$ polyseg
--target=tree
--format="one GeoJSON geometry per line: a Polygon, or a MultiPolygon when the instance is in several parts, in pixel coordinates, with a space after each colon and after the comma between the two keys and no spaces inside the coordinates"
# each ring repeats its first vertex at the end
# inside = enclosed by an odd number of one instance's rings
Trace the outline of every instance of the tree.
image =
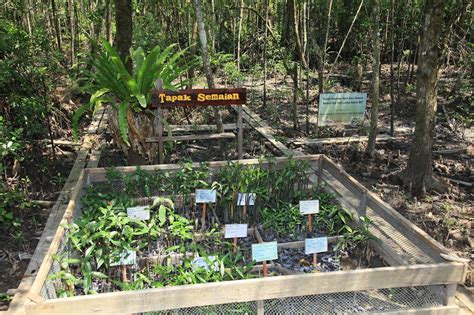
{"type": "Polygon", "coordinates": [[[425,5],[421,39],[418,54],[417,85],[416,89],[417,105],[415,133],[409,156],[408,164],[401,177],[413,195],[421,195],[425,194],[427,190],[440,187],[433,177],[432,164],[432,154],[433,136],[437,107],[437,87],[439,72],[439,59],[441,50],[440,43],[440,34],[442,29],[443,19],[443,0],[427,0],[425,5]]]}
{"type": "Polygon", "coordinates": [[[115,12],[116,28],[115,45],[120,56],[125,63],[128,71],[130,72],[132,67],[132,63],[130,59],[126,60],[126,56],[128,56],[130,49],[132,45],[132,0],[115,0],[115,12]]]}
{"type": "MultiPolygon", "coordinates": [[[[201,52],[203,60],[204,68],[205,73],[209,89],[214,89],[215,87],[212,71],[211,69],[207,44],[207,38],[200,0],[194,0],[195,13],[198,26],[199,36],[201,44],[201,52]]],[[[222,133],[223,131],[223,124],[221,114],[220,112],[216,107],[215,112],[215,116],[217,128],[217,132],[222,133]]]]}
{"type": "Polygon", "coordinates": [[[375,149],[376,138],[378,130],[377,129],[378,114],[379,104],[380,80],[380,12],[380,0],[375,0],[374,2],[373,11],[375,19],[373,25],[373,69],[372,92],[372,102],[370,122],[370,130],[366,152],[371,155],[375,149]]]}

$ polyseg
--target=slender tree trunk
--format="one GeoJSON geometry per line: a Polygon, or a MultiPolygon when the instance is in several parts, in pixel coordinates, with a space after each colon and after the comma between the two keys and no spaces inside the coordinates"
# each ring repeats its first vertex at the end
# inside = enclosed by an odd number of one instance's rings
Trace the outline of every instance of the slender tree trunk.
{"type": "Polygon", "coordinates": [[[329,72],[330,75],[333,71],[337,63],[338,59],[339,58],[343,48],[344,48],[345,44],[350,33],[362,7],[364,2],[364,0],[361,0],[360,4],[356,13],[349,28],[348,32],[347,32],[339,50],[337,54],[333,64],[329,72]]]}
{"type": "Polygon", "coordinates": [[[264,71],[264,75],[263,96],[263,107],[266,107],[267,97],[267,50],[268,30],[267,24],[268,16],[268,8],[269,6],[268,1],[270,0],[264,0],[265,8],[265,18],[264,25],[265,29],[264,34],[264,42],[263,53],[264,71]]]}
{"type": "Polygon", "coordinates": [[[319,92],[320,94],[324,92],[324,70],[326,63],[327,47],[329,34],[331,17],[332,8],[333,0],[330,0],[329,5],[327,19],[326,31],[325,35],[325,39],[322,51],[321,52],[319,70],[318,68],[319,88],[319,92]]]}
{"type": "Polygon", "coordinates": [[[215,0],[211,0],[211,7],[212,13],[211,17],[212,23],[212,27],[210,28],[209,29],[210,36],[212,40],[211,39],[211,43],[212,51],[215,52],[216,50],[216,34],[219,33],[214,30],[219,26],[217,26],[215,10],[215,0]]]}
{"type": "MultiPolygon", "coordinates": [[[[78,52],[81,50],[81,47],[79,39],[79,20],[80,22],[79,15],[77,6],[77,2],[74,1],[76,0],[73,0],[73,4],[74,20],[74,33],[75,31],[74,39],[74,43],[75,51],[78,52]]],[[[76,58],[75,58],[76,60],[78,59],[76,58]]]]}
{"type": "Polygon", "coordinates": [[[394,69],[393,67],[395,51],[394,38],[395,31],[394,22],[394,0],[391,0],[390,17],[391,30],[390,31],[390,49],[391,53],[390,64],[390,98],[391,102],[390,107],[390,135],[395,136],[394,124],[395,108],[394,110],[395,105],[394,92],[394,69]]]}
{"type": "Polygon", "coordinates": [[[416,124],[414,137],[410,152],[407,166],[402,175],[405,183],[414,195],[423,195],[430,189],[436,187],[436,182],[434,181],[432,169],[432,153],[433,137],[437,107],[437,86],[439,74],[439,59],[441,51],[440,44],[440,38],[443,22],[443,0],[428,0],[425,5],[424,16],[418,58],[417,81],[417,88],[416,92],[417,98],[416,124]]]}
{"type": "Polygon", "coordinates": [[[29,0],[23,0],[23,3],[25,11],[24,13],[26,21],[26,25],[28,30],[28,34],[31,36],[32,34],[32,30],[31,15],[29,0]]]}
{"type": "Polygon", "coordinates": [[[298,129],[298,112],[297,107],[298,95],[298,63],[295,63],[294,68],[294,73],[293,100],[292,116],[293,120],[293,129],[296,130],[298,129]]]}
{"type": "MultiPolygon", "coordinates": [[[[198,26],[199,36],[201,44],[201,52],[203,60],[204,65],[204,69],[209,89],[214,89],[215,87],[212,71],[210,65],[207,43],[207,38],[204,21],[202,13],[201,4],[200,0],[193,0],[194,2],[195,13],[198,26]]],[[[222,117],[219,109],[215,108],[215,117],[217,128],[217,132],[222,133],[223,131],[223,126],[222,117]]]]}
{"type": "Polygon", "coordinates": [[[132,61],[128,57],[130,48],[132,45],[132,0],[115,0],[115,12],[116,28],[115,45],[119,54],[121,58],[124,62],[128,70],[131,72],[132,68],[132,61]]]}
{"type": "Polygon", "coordinates": [[[74,4],[74,0],[68,0],[69,21],[71,46],[70,48],[71,56],[70,54],[71,62],[71,67],[73,67],[76,62],[75,57],[75,29],[75,19],[74,4]]]}
{"type": "Polygon", "coordinates": [[[112,17],[111,2],[110,0],[106,0],[106,16],[105,20],[106,34],[106,40],[110,43],[112,43],[112,37],[111,26],[112,22],[111,21],[112,17]]]}
{"type": "Polygon", "coordinates": [[[290,0],[292,4],[293,8],[292,11],[293,15],[292,20],[293,27],[295,38],[296,51],[302,64],[304,68],[308,67],[304,54],[300,36],[298,21],[298,9],[295,0],[290,0]]]}
{"type": "Polygon", "coordinates": [[[53,18],[53,22],[55,30],[56,39],[58,48],[59,51],[62,52],[62,46],[61,33],[59,21],[57,14],[57,12],[55,0],[51,0],[51,7],[53,18]]]}
{"type": "MultiPolygon", "coordinates": [[[[197,39],[197,30],[198,26],[196,20],[193,24],[192,30],[191,41],[190,46],[191,44],[190,53],[190,54],[193,59],[196,54],[196,44],[195,46],[197,39]]],[[[194,66],[193,66],[188,69],[188,76],[189,84],[187,88],[191,89],[193,85],[194,74],[195,68],[194,70],[194,66]]]]}
{"type": "Polygon", "coordinates": [[[240,5],[238,28],[237,43],[237,67],[240,72],[240,63],[241,45],[241,36],[242,28],[243,12],[244,0],[241,0],[240,5]]]}
{"type": "Polygon", "coordinates": [[[379,98],[380,86],[380,18],[380,0],[374,0],[373,15],[374,20],[373,29],[373,71],[372,94],[372,102],[370,122],[370,130],[366,152],[371,155],[375,149],[376,138],[378,131],[377,125],[378,119],[379,98]]]}

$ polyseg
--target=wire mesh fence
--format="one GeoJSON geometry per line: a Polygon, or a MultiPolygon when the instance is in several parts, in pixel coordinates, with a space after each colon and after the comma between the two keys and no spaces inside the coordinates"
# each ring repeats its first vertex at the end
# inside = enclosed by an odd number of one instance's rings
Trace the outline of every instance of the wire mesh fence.
{"type": "MultiPolygon", "coordinates": [[[[377,313],[418,308],[442,306],[444,297],[444,286],[440,285],[382,289],[301,296],[264,300],[262,308],[265,314],[342,314],[365,313],[377,313]]],[[[225,314],[256,314],[258,309],[256,301],[223,304],[191,307],[160,311],[141,313],[136,314],[225,314]]],[[[57,259],[53,259],[49,274],[39,294],[45,299],[57,299],[64,290],[64,282],[59,279],[55,279],[54,275],[61,272],[61,266],[57,259]]],[[[122,180],[97,182],[85,186],[83,192],[87,189],[94,189],[102,193],[117,192],[130,193],[130,186],[122,180]]],[[[156,196],[165,196],[171,193],[152,188],[145,192],[139,188],[132,194],[136,205],[150,205],[156,196]]],[[[68,258],[75,255],[67,243],[67,234],[65,234],[61,241],[55,256],[68,258]]],[[[76,218],[81,215],[81,205],[79,201],[72,215],[76,218]]]]}
{"type": "MultiPolygon", "coordinates": [[[[265,314],[280,315],[309,314],[326,314],[331,315],[365,313],[380,313],[390,311],[401,311],[409,309],[442,306],[443,290],[442,286],[420,286],[416,287],[395,288],[350,292],[301,296],[285,298],[264,300],[262,309],[265,314]]],[[[176,309],[156,312],[138,313],[136,314],[157,315],[179,315],[224,314],[257,314],[257,301],[234,303],[176,309]]]]}

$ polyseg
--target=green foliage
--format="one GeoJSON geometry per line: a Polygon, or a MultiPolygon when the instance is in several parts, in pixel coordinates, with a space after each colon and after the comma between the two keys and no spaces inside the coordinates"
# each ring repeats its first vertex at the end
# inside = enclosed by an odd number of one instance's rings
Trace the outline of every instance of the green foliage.
{"type": "Polygon", "coordinates": [[[255,205],[249,209],[249,216],[253,221],[252,226],[262,226],[266,236],[272,235],[279,239],[291,237],[295,239],[307,234],[307,219],[299,214],[298,200],[320,199],[320,212],[315,218],[315,234],[333,236],[344,235],[337,245],[337,250],[346,251],[367,243],[372,237],[369,231],[371,223],[368,218],[361,217],[362,227],[354,227],[351,214],[339,205],[333,195],[326,192],[320,187],[308,189],[309,163],[290,159],[283,168],[269,160],[253,167],[231,162],[218,172],[211,172],[205,163],[195,167],[189,162],[183,162],[180,168],[172,173],[164,171],[147,172],[138,167],[136,171],[125,175],[111,168],[107,172],[107,182],[90,185],[81,200],[83,215],[73,223],[66,226],[69,246],[74,250],[67,256],[57,258],[63,268],[49,279],[60,282],[62,296],[70,296],[82,292],[87,294],[115,289],[130,290],[177,285],[214,282],[251,278],[255,276],[251,271],[254,266],[247,248],[233,253],[233,244],[223,238],[221,225],[216,224],[205,230],[196,233],[195,208],[193,194],[197,188],[214,188],[218,195],[218,202],[209,208],[218,215],[221,222],[248,222],[236,206],[238,192],[252,192],[256,194],[255,205]],[[142,262],[132,267],[132,277],[126,281],[117,280],[121,269],[113,266],[124,252],[134,250],[142,262]],[[133,220],[127,216],[126,209],[136,204],[144,196],[157,196],[149,206],[151,218],[147,221],[133,220]],[[210,268],[197,267],[193,262],[196,257],[204,257],[210,268]],[[143,258],[158,254],[160,258],[143,266],[143,258]],[[123,190],[114,190],[110,187],[123,187],[123,190]],[[176,209],[173,201],[182,205],[176,209]],[[102,287],[97,283],[107,283],[107,287],[102,287]],[[81,258],[71,261],[71,256],[81,258]],[[210,256],[216,257],[212,263],[210,256]]]}
{"type": "Polygon", "coordinates": [[[23,129],[21,128],[16,129],[9,127],[4,124],[4,118],[0,114],[0,173],[4,172],[5,163],[8,157],[9,158],[20,161],[23,160],[23,152],[24,146],[22,140],[23,129]]]}
{"type": "Polygon", "coordinates": [[[263,224],[264,231],[269,230],[276,234],[276,237],[279,238],[289,235],[296,237],[296,229],[300,227],[302,223],[302,217],[299,210],[299,207],[290,203],[282,203],[280,206],[272,208],[265,208],[262,210],[263,224]]]}
{"type": "Polygon", "coordinates": [[[352,250],[361,245],[367,248],[369,240],[376,240],[376,237],[371,234],[369,230],[373,223],[368,217],[360,216],[360,227],[351,227],[348,222],[344,222],[343,231],[343,238],[339,239],[335,247],[336,250],[348,251],[352,250]]]}
{"type": "Polygon", "coordinates": [[[13,233],[14,236],[18,236],[20,241],[22,241],[22,236],[20,232],[21,223],[21,219],[16,210],[20,210],[20,211],[34,207],[26,198],[25,194],[23,192],[16,189],[8,189],[5,184],[0,183],[0,231],[13,233]]]}
{"type": "Polygon", "coordinates": [[[93,85],[89,88],[93,91],[90,101],[77,110],[73,118],[73,128],[77,139],[78,120],[89,109],[97,110],[106,104],[111,105],[118,111],[120,134],[124,142],[128,144],[128,127],[126,116],[129,111],[138,112],[146,109],[151,100],[151,92],[158,78],[162,81],[162,88],[174,90],[185,85],[185,81],[175,84],[174,81],[189,68],[190,63],[182,63],[180,59],[186,50],[181,50],[173,53],[176,45],[171,45],[162,50],[157,45],[147,56],[141,47],[131,51],[129,56],[133,63],[133,71],[130,73],[116,51],[107,41],[102,40],[103,51],[99,52],[94,65],[95,71],[89,75],[93,85]]]}

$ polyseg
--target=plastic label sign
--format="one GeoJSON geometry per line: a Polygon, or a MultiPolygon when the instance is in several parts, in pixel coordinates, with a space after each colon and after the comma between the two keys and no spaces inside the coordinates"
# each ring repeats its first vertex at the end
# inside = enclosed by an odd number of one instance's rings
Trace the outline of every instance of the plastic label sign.
{"type": "Polygon", "coordinates": [[[320,238],[315,238],[305,239],[305,254],[310,254],[323,252],[327,252],[328,250],[328,238],[326,237],[318,237],[320,238]]]}
{"type": "Polygon", "coordinates": [[[242,238],[247,237],[248,228],[248,224],[226,224],[225,227],[225,238],[242,238]]]}
{"type": "Polygon", "coordinates": [[[254,206],[255,202],[255,193],[238,193],[238,199],[237,205],[240,206],[246,206],[246,205],[250,206],[254,206]]]}
{"type": "Polygon", "coordinates": [[[140,206],[136,207],[133,207],[127,208],[127,216],[132,219],[137,220],[149,220],[150,218],[150,211],[148,206],[140,206]]]}
{"type": "Polygon", "coordinates": [[[195,194],[196,203],[215,203],[216,201],[216,190],[204,189],[196,189],[195,194]]]}
{"type": "Polygon", "coordinates": [[[195,271],[200,268],[204,268],[207,272],[211,269],[210,268],[214,271],[219,271],[219,263],[216,256],[208,256],[207,258],[205,257],[197,257],[192,260],[191,265],[194,271],[195,271]]]}
{"type": "Polygon", "coordinates": [[[133,265],[137,264],[136,263],[136,251],[132,250],[126,250],[119,255],[118,259],[115,260],[115,262],[111,262],[110,265],[111,266],[133,265]]]}
{"type": "Polygon", "coordinates": [[[276,241],[272,242],[269,242],[256,244],[252,244],[252,258],[254,261],[259,262],[270,260],[274,260],[278,258],[277,243],[276,241]]]}
{"type": "Polygon", "coordinates": [[[300,214],[304,215],[313,214],[319,213],[319,200],[301,200],[299,203],[300,210],[300,214]]]}

